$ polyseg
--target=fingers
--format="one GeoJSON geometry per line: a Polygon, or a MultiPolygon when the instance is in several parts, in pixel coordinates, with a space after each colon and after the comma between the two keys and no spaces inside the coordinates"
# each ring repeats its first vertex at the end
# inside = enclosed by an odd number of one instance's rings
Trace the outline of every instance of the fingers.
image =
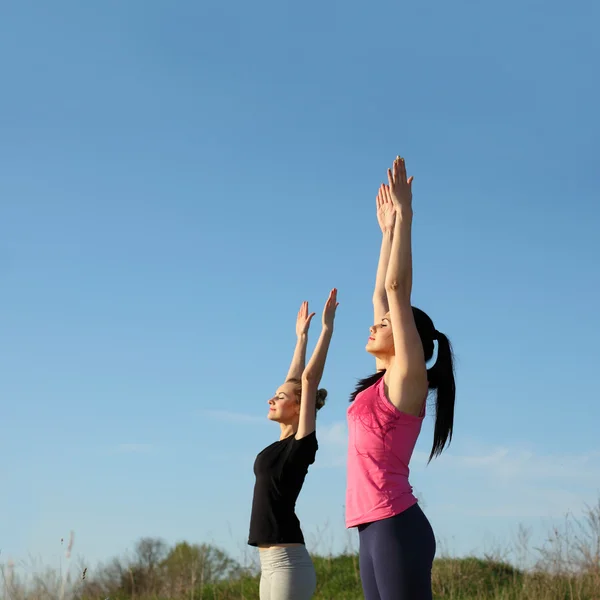
{"type": "Polygon", "coordinates": [[[394,180],[397,182],[403,182],[401,183],[407,182],[407,174],[406,170],[405,159],[398,156],[395,160],[393,165],[394,171],[394,180]]]}
{"type": "Polygon", "coordinates": [[[385,201],[388,203],[392,204],[393,202],[392,200],[390,186],[386,185],[384,185],[384,191],[385,201]]]}
{"type": "Polygon", "coordinates": [[[390,190],[390,186],[387,184],[381,184],[378,194],[378,210],[383,209],[386,204],[393,204],[390,190]]]}
{"type": "Polygon", "coordinates": [[[305,300],[304,302],[302,302],[298,315],[300,317],[302,317],[306,315],[308,308],[308,304],[305,300]]]}
{"type": "Polygon", "coordinates": [[[337,288],[333,288],[330,292],[326,303],[323,312],[323,327],[332,327],[335,318],[335,314],[336,310],[339,305],[337,301],[337,288]]]}
{"type": "MultiPolygon", "coordinates": [[[[403,184],[406,180],[406,163],[404,159],[398,156],[394,162],[392,166],[393,170],[393,181],[396,183],[402,182],[403,184]]],[[[388,180],[390,176],[390,169],[388,169],[388,180]]]]}
{"type": "Polygon", "coordinates": [[[400,176],[403,183],[407,181],[407,177],[405,161],[403,158],[399,158],[399,164],[400,176]]]}
{"type": "Polygon", "coordinates": [[[414,178],[413,177],[407,178],[407,173],[406,168],[405,159],[398,156],[394,161],[392,169],[388,169],[388,179],[390,187],[392,187],[395,185],[402,184],[406,183],[410,187],[414,178]]]}
{"type": "Polygon", "coordinates": [[[335,306],[337,306],[337,289],[333,288],[330,292],[328,299],[326,303],[326,308],[331,308],[335,306]]]}

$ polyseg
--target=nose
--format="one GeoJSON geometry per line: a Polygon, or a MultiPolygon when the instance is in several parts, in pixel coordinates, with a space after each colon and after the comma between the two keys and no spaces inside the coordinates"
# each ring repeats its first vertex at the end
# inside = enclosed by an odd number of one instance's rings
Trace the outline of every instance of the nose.
{"type": "Polygon", "coordinates": [[[372,335],[375,334],[376,330],[375,326],[373,325],[371,326],[370,326],[369,330],[372,335]]]}
{"type": "Polygon", "coordinates": [[[275,397],[273,397],[269,399],[268,402],[269,405],[274,405],[275,403],[275,397]]]}

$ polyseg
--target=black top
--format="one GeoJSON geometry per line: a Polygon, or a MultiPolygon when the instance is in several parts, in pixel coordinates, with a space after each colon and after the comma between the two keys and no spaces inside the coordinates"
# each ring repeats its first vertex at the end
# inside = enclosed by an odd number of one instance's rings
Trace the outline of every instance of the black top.
{"type": "Polygon", "coordinates": [[[254,546],[262,544],[279,544],[304,543],[304,539],[295,510],[295,505],[310,464],[314,462],[318,445],[315,431],[299,440],[293,435],[272,444],[259,453],[254,463],[255,483],[248,544],[254,546]]]}

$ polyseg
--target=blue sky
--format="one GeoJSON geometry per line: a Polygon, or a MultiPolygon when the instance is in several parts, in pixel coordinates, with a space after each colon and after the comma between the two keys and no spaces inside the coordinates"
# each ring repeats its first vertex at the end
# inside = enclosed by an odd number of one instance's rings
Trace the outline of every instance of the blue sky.
{"type": "Polygon", "coordinates": [[[600,494],[599,406],[595,381],[600,325],[598,163],[600,87],[594,74],[600,43],[595,31],[600,7],[591,1],[428,2],[262,2],[54,1],[3,2],[0,23],[0,281],[1,515],[2,557],[35,556],[56,565],[61,539],[75,530],[75,553],[92,563],[126,551],[140,535],[215,543],[244,559],[256,453],[278,436],[277,427],[266,421],[266,401],[285,375],[294,343],[294,317],[303,299],[319,312],[331,286],[340,288],[337,326],[323,383],[330,395],[317,425],[321,448],[297,507],[311,550],[337,552],[357,540],[343,528],[345,412],[355,380],[373,370],[373,360],[364,352],[379,241],[374,209],[376,191],[392,158],[401,153],[414,177],[414,303],[426,310],[456,346],[458,390],[455,441],[444,456],[425,468],[433,427],[429,416],[415,454],[412,479],[443,547],[460,554],[507,542],[522,522],[541,535],[568,511],[578,512],[600,494]]]}

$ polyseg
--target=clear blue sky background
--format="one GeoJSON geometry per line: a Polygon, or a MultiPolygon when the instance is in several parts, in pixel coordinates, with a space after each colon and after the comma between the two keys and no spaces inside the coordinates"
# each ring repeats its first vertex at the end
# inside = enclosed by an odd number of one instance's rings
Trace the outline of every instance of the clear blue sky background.
{"type": "Polygon", "coordinates": [[[90,2],[3,1],[0,22],[0,364],[1,546],[3,559],[31,554],[56,565],[60,538],[75,530],[75,552],[93,563],[125,551],[143,534],[216,543],[239,557],[245,550],[256,452],[279,436],[277,427],[265,421],[267,399],[285,375],[294,342],[294,319],[304,298],[319,312],[331,286],[340,288],[337,327],[323,384],[331,393],[318,421],[321,449],[297,507],[311,549],[330,552],[357,542],[343,527],[345,412],[354,381],[374,368],[365,350],[379,240],[373,205],[377,188],[394,156],[404,155],[414,182],[414,303],[427,310],[456,346],[458,391],[455,442],[444,457],[424,468],[433,433],[429,417],[415,456],[412,479],[443,546],[456,553],[485,550],[508,539],[523,522],[541,537],[550,523],[598,498],[600,483],[599,407],[597,385],[600,289],[598,275],[600,87],[597,78],[599,4],[592,1],[420,2],[215,2],[138,0],[90,2]]]}

